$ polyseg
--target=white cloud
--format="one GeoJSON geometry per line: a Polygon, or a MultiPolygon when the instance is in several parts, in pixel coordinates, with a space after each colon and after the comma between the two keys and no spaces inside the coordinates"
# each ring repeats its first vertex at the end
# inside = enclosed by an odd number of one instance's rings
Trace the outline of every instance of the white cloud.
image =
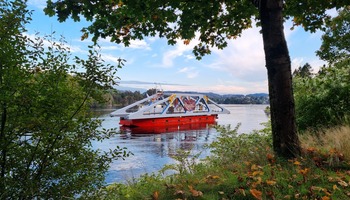
{"type": "Polygon", "coordinates": [[[199,71],[195,68],[193,67],[187,68],[189,67],[185,67],[183,68],[179,70],[178,69],[178,73],[182,73],[186,74],[186,77],[191,79],[195,78],[199,75],[199,71]]]}
{"type": "Polygon", "coordinates": [[[259,28],[250,28],[252,29],[245,30],[240,38],[233,40],[228,41],[228,47],[222,50],[216,49],[213,50],[213,54],[216,58],[215,61],[208,65],[211,68],[229,73],[234,79],[247,81],[250,80],[254,81],[259,80],[266,80],[266,72],[263,46],[262,37],[259,32],[259,28]]]}
{"type": "MultiPolygon", "coordinates": [[[[102,53],[101,56],[104,61],[108,62],[112,62],[114,64],[119,63],[119,59],[121,58],[125,59],[125,58],[117,56],[110,54],[102,53]]],[[[129,58],[127,58],[126,61],[128,65],[131,65],[134,61],[133,59],[129,58]]]]}
{"type": "Polygon", "coordinates": [[[187,60],[191,60],[195,59],[195,57],[192,53],[190,54],[185,55],[186,59],[187,60]]]}
{"type": "MultiPolygon", "coordinates": [[[[169,68],[173,66],[174,60],[175,59],[178,57],[183,56],[185,52],[192,51],[195,45],[198,44],[198,40],[196,39],[191,40],[189,44],[185,45],[183,40],[178,39],[176,44],[175,47],[170,50],[166,51],[163,55],[162,63],[162,67],[164,67],[169,68]]],[[[192,57],[190,57],[187,55],[186,54],[186,58],[190,59],[192,57]]]]}
{"type": "Polygon", "coordinates": [[[121,48],[119,46],[115,45],[108,46],[104,45],[101,45],[101,49],[103,50],[110,51],[117,50],[121,50],[121,48]]]}
{"type": "Polygon", "coordinates": [[[296,69],[303,65],[304,59],[299,57],[300,58],[294,58],[291,62],[291,67],[292,65],[291,69],[292,67],[292,72],[296,69]]]}
{"type": "Polygon", "coordinates": [[[151,48],[149,44],[144,40],[132,40],[130,41],[130,45],[127,47],[124,46],[124,44],[117,44],[110,41],[111,38],[109,37],[106,38],[104,39],[105,38],[99,39],[99,42],[102,49],[109,50],[119,50],[134,49],[138,49],[151,50],[151,48]]]}
{"type": "Polygon", "coordinates": [[[261,81],[263,82],[241,83],[236,83],[224,82],[207,86],[201,85],[167,85],[163,86],[164,91],[165,90],[171,90],[186,91],[207,92],[212,92],[222,94],[240,94],[263,93],[267,93],[268,88],[267,87],[267,81],[261,81]]]}
{"type": "Polygon", "coordinates": [[[150,45],[149,47],[149,43],[148,45],[145,40],[132,40],[134,41],[130,41],[130,44],[128,48],[138,49],[151,50],[150,45]]]}

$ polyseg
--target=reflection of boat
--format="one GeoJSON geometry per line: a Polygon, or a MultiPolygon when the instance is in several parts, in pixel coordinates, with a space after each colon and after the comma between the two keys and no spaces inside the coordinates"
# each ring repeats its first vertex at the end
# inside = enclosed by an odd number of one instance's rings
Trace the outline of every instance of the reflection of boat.
{"type": "Polygon", "coordinates": [[[128,132],[132,134],[154,134],[167,133],[180,131],[197,130],[202,130],[207,128],[212,125],[216,125],[216,122],[210,122],[206,123],[197,123],[178,125],[165,125],[153,126],[137,127],[121,126],[120,129],[121,131],[128,132]]]}
{"type": "Polygon", "coordinates": [[[116,110],[109,115],[114,116],[120,116],[120,125],[128,127],[138,127],[143,128],[147,127],[154,128],[152,127],[173,126],[180,126],[188,124],[207,123],[214,123],[218,114],[229,114],[230,112],[210,99],[206,96],[201,94],[179,93],[169,93],[157,92],[157,93],[123,108],[116,110]]]}

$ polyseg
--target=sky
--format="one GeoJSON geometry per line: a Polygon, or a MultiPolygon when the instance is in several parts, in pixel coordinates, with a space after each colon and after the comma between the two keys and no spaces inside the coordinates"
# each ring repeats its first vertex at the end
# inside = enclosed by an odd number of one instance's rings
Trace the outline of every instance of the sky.
{"type": "MultiPolygon", "coordinates": [[[[229,45],[224,50],[212,49],[211,55],[207,55],[200,60],[196,60],[192,52],[195,42],[193,39],[187,46],[180,39],[175,46],[168,45],[166,39],[155,37],[147,37],[142,40],[133,41],[129,47],[109,42],[108,40],[104,39],[99,40],[102,58],[108,63],[116,65],[119,58],[126,59],[125,66],[119,70],[117,75],[120,79],[119,84],[116,88],[121,90],[125,87],[138,88],[145,90],[157,87],[166,90],[206,92],[212,92],[220,94],[239,94],[268,93],[267,70],[266,72],[262,39],[262,35],[259,32],[259,28],[254,27],[243,32],[242,36],[234,40],[228,40],[229,45]]],[[[32,37],[37,33],[43,36],[55,32],[55,37],[64,36],[73,54],[82,57],[87,56],[87,45],[92,44],[89,39],[81,41],[81,29],[87,26],[88,22],[74,22],[71,20],[61,23],[57,22],[57,17],[50,17],[45,15],[43,11],[46,0],[28,0],[28,9],[33,11],[31,23],[26,26],[28,35],[32,37]]],[[[318,50],[321,44],[321,32],[313,33],[305,32],[301,27],[297,27],[291,30],[292,22],[286,22],[284,26],[285,30],[285,34],[292,64],[292,71],[308,62],[316,72],[324,63],[316,56],[315,51],[318,50]]]]}

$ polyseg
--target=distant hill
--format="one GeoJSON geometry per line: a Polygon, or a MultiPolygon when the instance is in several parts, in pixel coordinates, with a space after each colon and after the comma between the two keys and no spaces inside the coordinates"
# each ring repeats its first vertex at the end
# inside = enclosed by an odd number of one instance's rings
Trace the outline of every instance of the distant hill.
{"type": "Polygon", "coordinates": [[[119,91],[129,91],[133,92],[138,91],[141,93],[143,93],[147,91],[146,89],[139,88],[129,87],[119,86],[115,86],[114,88],[119,91]]]}
{"type": "MultiPolygon", "coordinates": [[[[192,91],[165,91],[163,92],[170,93],[186,93],[199,94],[203,94],[207,96],[214,101],[220,104],[269,104],[269,99],[268,94],[264,93],[256,93],[244,95],[245,94],[225,94],[223,95],[211,92],[205,93],[196,92],[192,91]]],[[[139,88],[135,88],[121,87],[119,86],[115,88],[120,92],[123,93],[128,93],[129,97],[130,95],[129,91],[130,92],[134,93],[138,91],[142,94],[145,94],[146,90],[143,90],[139,88]]],[[[136,100],[139,98],[133,98],[136,100]]]]}
{"type": "Polygon", "coordinates": [[[257,93],[244,95],[242,94],[226,94],[222,95],[210,92],[211,93],[203,93],[187,91],[188,92],[176,91],[165,91],[163,92],[172,93],[186,93],[203,94],[207,96],[211,99],[218,103],[223,104],[269,104],[269,97],[267,93],[257,93]]]}
{"type": "Polygon", "coordinates": [[[246,96],[260,97],[268,97],[268,94],[264,93],[255,93],[253,94],[249,94],[246,96]]]}
{"type": "MultiPolygon", "coordinates": [[[[130,104],[142,99],[146,97],[146,90],[140,90],[139,88],[117,87],[116,86],[115,90],[109,90],[103,97],[109,100],[104,103],[100,103],[96,101],[92,103],[91,108],[104,108],[108,107],[109,108],[115,106],[122,107],[130,104]]],[[[187,91],[186,92],[180,91],[163,91],[169,93],[185,93],[204,94],[217,103],[222,104],[269,104],[269,99],[268,94],[264,93],[257,93],[244,95],[242,94],[227,94],[223,95],[210,92],[208,93],[203,93],[187,91]]]]}

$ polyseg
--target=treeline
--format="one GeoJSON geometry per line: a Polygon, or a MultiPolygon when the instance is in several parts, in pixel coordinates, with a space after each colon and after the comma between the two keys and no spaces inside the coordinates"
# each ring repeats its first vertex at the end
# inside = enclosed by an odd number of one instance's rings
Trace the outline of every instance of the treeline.
{"type": "MultiPolygon", "coordinates": [[[[103,102],[93,101],[90,108],[108,108],[123,107],[131,104],[146,97],[149,95],[155,94],[156,90],[152,88],[146,92],[142,93],[139,91],[119,91],[115,89],[111,89],[101,93],[102,97],[105,101],[103,102]]],[[[217,103],[222,104],[269,104],[268,94],[262,93],[257,94],[241,95],[221,95],[213,93],[205,93],[208,97],[217,103]]],[[[170,93],[173,92],[180,92],[178,91],[166,91],[170,93]]],[[[195,91],[190,93],[196,93],[195,91]]]]}
{"type": "Polygon", "coordinates": [[[146,93],[141,93],[138,91],[133,91],[135,92],[129,91],[119,91],[115,89],[109,89],[111,90],[107,90],[103,95],[102,93],[103,99],[106,101],[102,102],[94,101],[91,104],[91,108],[106,108],[119,107],[123,107],[133,103],[146,97],[146,93]]]}
{"type": "Polygon", "coordinates": [[[269,99],[268,94],[250,94],[248,95],[224,95],[220,98],[213,98],[214,101],[220,104],[269,104],[269,99]]]}
{"type": "Polygon", "coordinates": [[[139,91],[128,91],[112,89],[101,91],[101,95],[104,100],[105,101],[95,101],[93,100],[90,107],[93,108],[108,108],[123,107],[129,105],[146,97],[156,93],[156,89],[152,88],[142,93],[139,91]]]}

